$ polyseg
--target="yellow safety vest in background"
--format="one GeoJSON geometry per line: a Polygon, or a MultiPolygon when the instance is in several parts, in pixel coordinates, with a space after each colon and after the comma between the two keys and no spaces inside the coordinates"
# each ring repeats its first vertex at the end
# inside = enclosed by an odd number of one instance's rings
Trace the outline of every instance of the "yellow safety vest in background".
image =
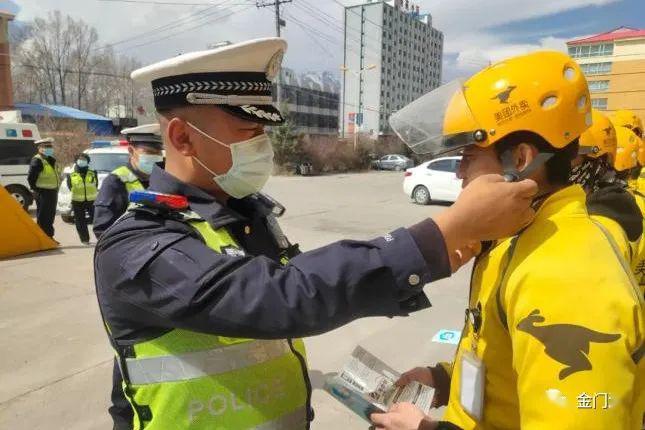
{"type": "MultiPolygon", "coordinates": [[[[121,356],[120,360],[124,373],[124,391],[133,406],[135,415],[134,430],[157,430],[180,429],[208,430],[221,429],[302,429],[306,427],[307,413],[306,409],[307,391],[300,361],[292,351],[292,347],[306,358],[304,343],[299,338],[290,344],[288,340],[261,340],[232,338],[174,328],[160,337],[136,343],[130,348],[132,356],[121,356]]],[[[189,212],[189,223],[201,236],[208,247],[219,253],[231,248],[239,249],[238,244],[225,228],[215,230],[197,215],[189,212]]]]}
{"type": "Polygon", "coordinates": [[[141,190],[146,189],[134,173],[126,166],[120,166],[111,173],[118,177],[124,184],[128,193],[137,190],[141,190]]]}
{"type": "Polygon", "coordinates": [[[95,172],[89,169],[84,177],[78,172],[72,172],[70,175],[72,201],[78,202],[87,201],[95,201],[98,193],[97,182],[97,178],[95,172]]]}
{"type": "Polygon", "coordinates": [[[43,168],[38,177],[36,183],[36,187],[41,189],[54,190],[59,189],[60,182],[58,165],[56,162],[53,167],[47,160],[47,159],[40,154],[38,154],[34,157],[41,161],[43,168]]]}

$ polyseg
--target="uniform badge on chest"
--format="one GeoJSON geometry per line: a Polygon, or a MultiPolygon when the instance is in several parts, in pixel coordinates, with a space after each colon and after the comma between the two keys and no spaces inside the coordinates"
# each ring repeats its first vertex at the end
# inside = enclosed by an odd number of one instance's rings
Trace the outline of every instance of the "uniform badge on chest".
{"type": "Polygon", "coordinates": [[[221,248],[221,252],[224,253],[229,256],[236,257],[242,257],[246,256],[246,254],[244,250],[233,246],[226,246],[221,248]]]}

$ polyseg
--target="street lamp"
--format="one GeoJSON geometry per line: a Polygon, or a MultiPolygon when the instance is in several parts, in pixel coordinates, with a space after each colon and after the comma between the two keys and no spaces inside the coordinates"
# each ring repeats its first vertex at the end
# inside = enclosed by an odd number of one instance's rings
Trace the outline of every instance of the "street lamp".
{"type": "Polygon", "coordinates": [[[364,67],[358,71],[354,71],[350,69],[345,65],[340,66],[340,70],[344,73],[349,72],[358,78],[358,90],[357,111],[355,115],[354,145],[354,151],[356,151],[357,146],[358,134],[358,130],[360,127],[356,123],[361,110],[360,89],[361,91],[362,74],[367,71],[372,70],[376,68],[376,64],[371,64],[364,67]]]}

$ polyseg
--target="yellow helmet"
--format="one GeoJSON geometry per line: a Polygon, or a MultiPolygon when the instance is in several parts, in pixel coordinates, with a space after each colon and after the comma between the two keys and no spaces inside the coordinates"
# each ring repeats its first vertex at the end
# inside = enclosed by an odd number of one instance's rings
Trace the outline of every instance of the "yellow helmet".
{"type": "Polygon", "coordinates": [[[542,137],[554,148],[563,148],[582,134],[592,123],[589,92],[586,80],[577,63],[563,53],[554,51],[540,51],[507,59],[484,69],[463,83],[457,80],[431,91],[394,114],[390,118],[390,124],[399,137],[415,152],[436,155],[475,144],[481,147],[488,147],[511,133],[518,131],[532,132],[542,137]]]}
{"type": "Polygon", "coordinates": [[[617,127],[615,128],[617,139],[617,149],[614,167],[616,171],[620,172],[632,169],[637,165],[638,154],[640,139],[633,131],[625,127],[617,127]]]}
{"type": "Polygon", "coordinates": [[[592,109],[592,118],[593,122],[592,126],[585,131],[580,137],[579,142],[580,147],[579,154],[585,155],[592,158],[599,158],[607,153],[609,163],[613,166],[616,155],[617,143],[616,132],[614,126],[608,118],[608,117],[596,109],[592,109]]]}
{"type": "Polygon", "coordinates": [[[639,138],[639,146],[637,158],[638,164],[641,166],[645,166],[645,141],[643,138],[639,138]]]}
{"type": "Polygon", "coordinates": [[[625,127],[630,129],[634,131],[639,137],[642,136],[643,130],[643,124],[641,118],[636,115],[633,111],[625,109],[615,112],[610,118],[614,125],[618,127],[625,127]]]}

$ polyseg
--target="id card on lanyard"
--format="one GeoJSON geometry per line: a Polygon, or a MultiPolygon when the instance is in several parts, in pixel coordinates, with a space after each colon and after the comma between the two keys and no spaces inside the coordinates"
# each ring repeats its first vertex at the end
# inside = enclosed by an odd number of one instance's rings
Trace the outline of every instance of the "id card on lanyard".
{"type": "Polygon", "coordinates": [[[479,338],[479,331],[481,328],[481,305],[478,304],[477,308],[467,310],[467,319],[470,323],[472,331],[472,341],[471,345],[472,351],[464,351],[459,362],[461,379],[460,380],[460,403],[463,409],[473,418],[478,421],[482,420],[484,402],[485,366],[481,359],[477,356],[477,346],[479,338]]]}

